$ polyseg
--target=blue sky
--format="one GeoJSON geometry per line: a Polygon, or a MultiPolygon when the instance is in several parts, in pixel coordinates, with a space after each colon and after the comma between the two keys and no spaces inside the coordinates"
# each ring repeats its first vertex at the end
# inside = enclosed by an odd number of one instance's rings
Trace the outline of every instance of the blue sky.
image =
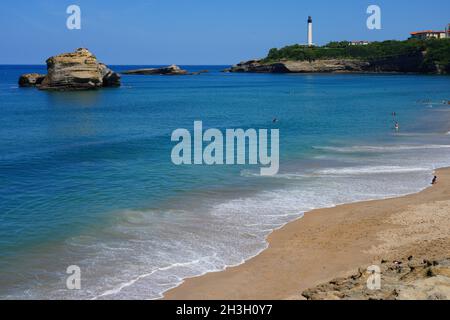
{"type": "Polygon", "coordinates": [[[308,15],[312,15],[314,22],[314,41],[320,45],[332,40],[369,40],[406,39],[411,31],[423,29],[443,29],[450,20],[450,0],[370,0],[346,0],[342,1],[320,0],[137,0],[130,1],[108,0],[3,0],[0,12],[0,38],[2,43],[0,53],[0,64],[41,64],[49,56],[59,53],[71,51],[78,47],[87,47],[107,64],[231,64],[247,59],[263,57],[270,48],[306,42],[306,21],[308,15]],[[66,26],[66,8],[72,4],[80,5],[82,12],[82,30],[68,30],[66,26]],[[366,26],[366,8],[373,3],[382,8],[382,30],[369,30],[366,26]]]}

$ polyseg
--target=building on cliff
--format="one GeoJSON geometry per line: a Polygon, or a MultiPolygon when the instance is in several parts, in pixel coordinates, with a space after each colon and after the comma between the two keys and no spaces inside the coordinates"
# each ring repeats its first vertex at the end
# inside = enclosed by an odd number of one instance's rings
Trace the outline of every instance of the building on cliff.
{"type": "Polygon", "coordinates": [[[368,45],[371,43],[368,41],[364,41],[366,40],[362,41],[358,40],[359,41],[350,41],[349,44],[353,46],[364,45],[368,45]]]}
{"type": "Polygon", "coordinates": [[[412,39],[426,40],[427,39],[441,39],[450,38],[449,29],[448,25],[445,31],[437,31],[429,30],[414,32],[410,33],[412,39]]]}

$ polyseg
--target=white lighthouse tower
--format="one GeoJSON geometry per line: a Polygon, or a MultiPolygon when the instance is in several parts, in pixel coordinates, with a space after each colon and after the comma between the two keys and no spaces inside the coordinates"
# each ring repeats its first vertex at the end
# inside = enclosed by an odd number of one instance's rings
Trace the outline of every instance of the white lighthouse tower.
{"type": "Polygon", "coordinates": [[[312,18],[310,15],[308,18],[308,46],[313,46],[313,27],[312,18]]]}

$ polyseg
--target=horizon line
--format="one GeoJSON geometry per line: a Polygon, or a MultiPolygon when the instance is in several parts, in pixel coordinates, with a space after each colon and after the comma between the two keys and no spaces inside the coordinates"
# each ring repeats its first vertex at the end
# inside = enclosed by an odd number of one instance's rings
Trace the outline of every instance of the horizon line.
{"type": "MultiPolygon", "coordinates": [[[[158,64],[117,64],[111,63],[105,65],[112,66],[169,66],[173,64],[180,66],[225,66],[234,65],[232,64],[187,64],[179,63],[181,64],[176,63],[158,64]]],[[[46,66],[46,64],[45,63],[37,64],[17,63],[0,63],[0,66],[46,66]]]]}

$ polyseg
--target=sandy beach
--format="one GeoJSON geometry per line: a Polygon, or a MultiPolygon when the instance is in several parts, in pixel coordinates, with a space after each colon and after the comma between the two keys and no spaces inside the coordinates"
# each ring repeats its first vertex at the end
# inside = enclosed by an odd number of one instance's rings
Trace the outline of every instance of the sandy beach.
{"type": "Polygon", "coordinates": [[[339,277],[345,277],[355,272],[358,268],[378,263],[382,260],[405,259],[411,256],[422,259],[439,259],[450,258],[450,168],[437,170],[438,183],[419,193],[397,198],[348,204],[326,209],[315,210],[307,213],[301,218],[272,233],[268,238],[269,248],[257,256],[237,267],[229,268],[222,272],[212,273],[186,280],[182,285],[166,293],[164,299],[198,299],[202,300],[223,299],[247,300],[252,299],[305,299],[302,295],[303,291],[339,277]]]}

